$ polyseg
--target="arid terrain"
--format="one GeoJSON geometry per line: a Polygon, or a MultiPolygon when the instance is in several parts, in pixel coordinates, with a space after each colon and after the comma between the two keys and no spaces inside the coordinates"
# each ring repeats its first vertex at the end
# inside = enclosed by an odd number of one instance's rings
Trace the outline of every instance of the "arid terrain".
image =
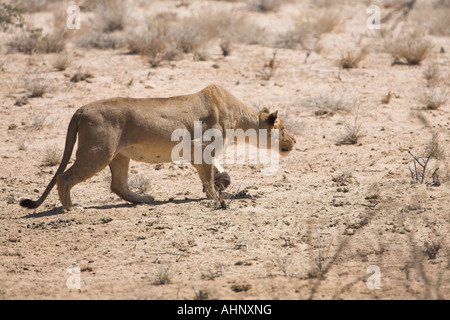
{"type": "Polygon", "coordinates": [[[0,299],[450,299],[450,93],[450,2],[446,0],[366,0],[178,1],[17,1],[1,1],[0,50],[0,299]],[[62,153],[69,119],[78,108],[92,101],[112,97],[166,97],[197,92],[212,83],[221,85],[246,104],[258,110],[277,110],[297,141],[294,151],[280,161],[280,171],[270,176],[262,174],[260,164],[225,166],[232,179],[228,192],[234,196],[222,210],[205,197],[199,177],[191,165],[131,163],[130,183],[135,189],[155,196],[155,203],[139,205],[127,203],[109,190],[111,175],[108,168],[72,189],[72,200],[85,208],[64,213],[55,187],[42,206],[32,211],[18,206],[22,198],[38,199],[55,173],[62,153]],[[70,4],[80,5],[80,29],[67,29],[67,9],[70,4]],[[367,9],[371,4],[380,9],[380,29],[373,29],[367,9]],[[68,286],[69,272],[79,266],[79,288],[68,286]]]}

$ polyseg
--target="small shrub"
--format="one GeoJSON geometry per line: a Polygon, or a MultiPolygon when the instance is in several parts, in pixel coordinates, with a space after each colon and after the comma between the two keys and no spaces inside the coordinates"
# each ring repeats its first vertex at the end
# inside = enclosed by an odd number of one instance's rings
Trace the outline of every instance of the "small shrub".
{"type": "Polygon", "coordinates": [[[39,41],[39,43],[38,52],[43,53],[57,53],[62,52],[65,48],[66,43],[65,34],[64,32],[56,32],[58,33],[49,34],[42,37],[39,41]]]}
{"type": "Polygon", "coordinates": [[[229,56],[231,53],[231,44],[230,40],[226,39],[227,40],[223,40],[220,44],[220,46],[223,56],[229,56]]]}
{"type": "Polygon", "coordinates": [[[0,3],[0,29],[4,31],[7,31],[11,26],[16,27],[23,28],[24,22],[24,20],[21,14],[19,9],[11,5],[4,3],[0,3]]]}
{"type": "Polygon", "coordinates": [[[12,38],[8,43],[7,41],[8,52],[18,52],[26,54],[32,54],[36,52],[39,48],[42,30],[40,29],[34,29],[30,30],[23,30],[18,34],[12,38]]]}
{"type": "Polygon", "coordinates": [[[430,243],[426,242],[424,242],[425,250],[423,251],[426,256],[427,256],[429,260],[431,260],[435,259],[438,253],[441,248],[441,244],[439,240],[435,240],[430,243]]]}
{"type": "Polygon", "coordinates": [[[438,133],[434,132],[432,135],[432,137],[425,147],[425,154],[431,158],[433,158],[439,160],[443,160],[445,157],[445,149],[441,146],[438,133]]]}
{"type": "Polygon", "coordinates": [[[32,118],[33,120],[33,121],[29,127],[34,130],[41,130],[46,126],[46,122],[48,115],[49,114],[40,113],[38,114],[33,114],[32,118]]]}
{"type": "Polygon", "coordinates": [[[77,46],[88,49],[98,49],[105,50],[122,48],[127,43],[121,37],[114,34],[105,34],[98,32],[94,31],[87,33],[83,36],[76,42],[77,46]]]}
{"type": "Polygon", "coordinates": [[[66,70],[66,69],[70,63],[70,59],[67,53],[62,53],[57,56],[53,64],[53,65],[58,71],[62,71],[66,70]]]}
{"type": "Polygon", "coordinates": [[[38,75],[34,75],[29,77],[25,80],[24,86],[26,90],[28,93],[28,97],[33,98],[38,97],[42,97],[49,89],[49,87],[48,80],[44,77],[38,75]]]}
{"type": "Polygon", "coordinates": [[[23,30],[7,43],[8,52],[18,52],[27,54],[40,53],[57,53],[63,51],[65,47],[66,41],[64,32],[50,34],[43,36],[42,33],[42,29],[33,29],[29,30],[23,30]]]}
{"type": "Polygon", "coordinates": [[[276,60],[277,50],[273,50],[273,52],[272,56],[269,60],[264,62],[264,64],[259,71],[259,74],[262,80],[270,80],[270,79],[275,73],[278,67],[278,63],[276,60]]]}
{"type": "Polygon", "coordinates": [[[59,164],[61,158],[61,154],[57,148],[56,146],[47,146],[44,153],[44,164],[47,166],[54,166],[58,164],[59,164]]]}
{"type": "Polygon", "coordinates": [[[432,44],[430,40],[425,39],[423,35],[418,31],[413,32],[399,37],[393,40],[385,42],[385,47],[387,51],[391,53],[394,58],[394,63],[405,63],[409,65],[419,65],[427,57],[430,52],[432,48],[432,44]]]}
{"type": "Polygon", "coordinates": [[[360,49],[362,50],[348,50],[343,53],[339,62],[339,66],[344,69],[353,68],[357,68],[359,64],[365,57],[367,53],[368,52],[364,49],[360,49]]]}
{"type": "Polygon", "coordinates": [[[431,88],[426,88],[423,92],[420,98],[420,102],[424,104],[425,105],[427,109],[434,110],[438,109],[438,108],[446,102],[448,95],[448,91],[447,89],[443,89],[439,87],[433,87],[431,88]]]}
{"type": "Polygon", "coordinates": [[[161,285],[170,284],[172,280],[174,273],[171,269],[170,265],[164,265],[162,266],[161,266],[156,275],[154,282],[155,285],[161,285]]]}
{"type": "Polygon", "coordinates": [[[123,30],[125,26],[125,19],[127,11],[126,3],[122,1],[118,0],[103,0],[98,3],[95,12],[97,17],[98,17],[97,21],[99,21],[101,30],[104,32],[113,32],[119,30],[123,30]]]}
{"type": "Polygon", "coordinates": [[[338,187],[351,185],[354,179],[353,177],[353,173],[351,171],[347,171],[340,174],[335,174],[337,175],[332,176],[332,181],[335,182],[338,187]]]}
{"type": "Polygon", "coordinates": [[[130,179],[129,183],[132,188],[136,189],[139,193],[144,194],[148,193],[151,189],[151,180],[142,174],[138,176],[135,175],[130,179]]]}
{"type": "Polygon", "coordinates": [[[426,80],[429,87],[434,87],[438,84],[440,83],[441,79],[440,70],[437,64],[433,62],[434,63],[428,63],[425,67],[423,73],[423,75],[426,80]]]}
{"type": "Polygon", "coordinates": [[[284,48],[295,49],[299,47],[303,49],[312,50],[317,47],[317,43],[323,34],[331,32],[337,25],[341,23],[340,12],[336,10],[326,8],[328,9],[305,13],[295,18],[295,27],[286,32],[278,35],[275,46],[284,48]]]}
{"type": "Polygon", "coordinates": [[[337,142],[338,145],[353,145],[358,143],[359,139],[363,136],[362,133],[362,123],[358,122],[357,118],[356,120],[355,118],[355,123],[352,125],[347,125],[345,131],[345,133],[341,136],[337,142]]]}
{"type": "Polygon", "coordinates": [[[303,106],[314,110],[315,115],[319,116],[322,115],[332,115],[338,112],[347,112],[351,110],[355,105],[355,101],[350,97],[343,93],[335,95],[330,94],[323,92],[318,95],[305,99],[302,103],[303,106]]]}

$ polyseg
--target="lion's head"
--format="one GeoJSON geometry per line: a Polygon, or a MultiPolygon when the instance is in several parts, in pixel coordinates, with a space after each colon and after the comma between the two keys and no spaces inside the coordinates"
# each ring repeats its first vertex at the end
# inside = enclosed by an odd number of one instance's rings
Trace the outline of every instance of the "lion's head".
{"type": "Polygon", "coordinates": [[[272,140],[271,137],[272,133],[271,129],[278,129],[278,137],[277,135],[279,145],[278,148],[278,152],[283,156],[287,156],[293,149],[296,142],[295,137],[291,134],[287,132],[286,127],[283,121],[279,118],[278,111],[272,113],[265,107],[260,113],[260,129],[267,129],[267,148],[271,148],[271,144],[272,140]]]}

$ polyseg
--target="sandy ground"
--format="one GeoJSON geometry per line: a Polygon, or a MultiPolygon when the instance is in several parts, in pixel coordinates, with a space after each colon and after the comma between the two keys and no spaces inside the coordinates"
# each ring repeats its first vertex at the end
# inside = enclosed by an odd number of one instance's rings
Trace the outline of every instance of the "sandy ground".
{"type": "MultiPolygon", "coordinates": [[[[450,299],[449,262],[450,187],[448,158],[430,161],[424,184],[411,184],[410,168],[414,166],[408,151],[421,155],[433,132],[438,132],[441,146],[448,147],[450,139],[449,101],[436,110],[426,110],[416,96],[427,85],[422,73],[427,61],[434,61],[447,78],[450,70],[450,42],[448,36],[428,36],[435,45],[426,61],[417,66],[391,65],[393,56],[379,49],[379,37],[360,29],[366,18],[366,5],[359,3],[346,7],[346,20],[319,40],[323,50],[306,55],[306,50],[278,49],[277,60],[280,66],[270,80],[262,80],[257,72],[272,53],[271,47],[233,43],[231,55],[223,57],[217,43],[211,45],[208,61],[194,61],[192,54],[154,69],[139,55],[126,55],[126,49],[110,50],[82,49],[69,42],[66,49],[72,60],[66,71],[56,71],[52,63],[58,54],[35,54],[7,53],[4,47],[0,56],[0,270],[0,299],[390,299],[450,299]],[[21,208],[17,203],[24,198],[38,199],[58,167],[44,165],[45,148],[56,145],[62,153],[68,121],[76,109],[92,101],[113,96],[162,97],[197,92],[212,82],[223,86],[245,103],[256,108],[267,107],[281,111],[296,136],[297,144],[289,156],[281,159],[279,172],[272,176],[262,175],[259,165],[228,165],[227,169],[232,178],[230,192],[242,191],[240,197],[231,201],[227,209],[215,209],[205,197],[196,171],[188,165],[164,164],[160,166],[132,162],[131,173],[151,178],[151,193],[156,199],[155,204],[137,205],[124,202],[109,190],[109,168],[73,189],[71,198],[85,209],[64,214],[55,188],[41,207],[34,211],[21,208]],[[344,95],[357,101],[350,111],[318,116],[301,101],[323,93],[344,95]],[[43,73],[52,87],[42,98],[31,98],[24,106],[14,106],[16,99],[24,92],[23,81],[33,71],[43,73]],[[357,68],[338,71],[337,62],[343,49],[355,46],[359,34],[366,34],[362,40],[373,47],[357,68]],[[360,123],[363,135],[355,145],[336,145],[338,139],[356,119],[360,123]],[[80,267],[80,289],[68,290],[69,266],[80,267]],[[372,290],[367,286],[371,266],[378,266],[381,288],[372,290]],[[90,82],[71,83],[69,78],[79,70],[94,75],[90,82]],[[439,166],[441,186],[431,186],[431,174],[439,166]],[[45,115],[44,126],[38,130],[33,128],[41,115],[45,115]],[[388,104],[380,103],[389,92],[393,94],[388,104]],[[433,245],[440,244],[435,256],[429,249],[433,245]],[[349,172],[348,179],[339,180],[338,176],[349,172]],[[159,284],[166,277],[170,283],[159,284]]],[[[266,24],[282,22],[298,4],[288,3],[277,12],[251,13],[266,24]]],[[[167,10],[188,12],[197,6],[216,6],[220,2],[195,2],[187,7],[176,7],[177,1],[153,4],[167,10]]],[[[39,12],[25,15],[28,21],[40,21],[50,13],[39,12]]],[[[220,4],[241,7],[241,3],[220,4]]]]}

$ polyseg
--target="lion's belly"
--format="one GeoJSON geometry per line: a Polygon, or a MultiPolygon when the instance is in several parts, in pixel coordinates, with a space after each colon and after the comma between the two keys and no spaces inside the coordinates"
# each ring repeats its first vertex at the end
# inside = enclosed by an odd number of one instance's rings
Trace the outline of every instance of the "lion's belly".
{"type": "Polygon", "coordinates": [[[148,148],[138,145],[134,145],[121,150],[120,153],[125,156],[133,160],[141,162],[154,163],[158,163],[171,162],[171,148],[167,149],[167,145],[165,149],[160,147],[156,148],[148,148]]]}

